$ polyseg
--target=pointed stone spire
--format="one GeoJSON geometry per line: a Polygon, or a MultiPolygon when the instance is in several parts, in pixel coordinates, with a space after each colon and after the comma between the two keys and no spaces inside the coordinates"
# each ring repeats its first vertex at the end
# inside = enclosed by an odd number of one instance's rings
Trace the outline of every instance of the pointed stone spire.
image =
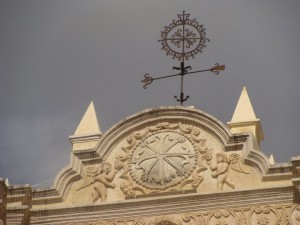
{"type": "Polygon", "coordinates": [[[235,110],[231,121],[227,123],[232,133],[240,133],[251,132],[253,135],[255,140],[254,141],[254,147],[258,148],[259,150],[260,141],[264,139],[264,137],[260,122],[260,121],[256,116],[254,111],[249,97],[247,91],[246,87],[243,87],[242,91],[235,110]]]}
{"type": "Polygon", "coordinates": [[[269,158],[269,161],[271,165],[274,165],[275,164],[275,160],[273,154],[271,154],[269,158]]]}
{"type": "Polygon", "coordinates": [[[254,111],[249,97],[247,91],[246,87],[243,87],[241,94],[236,107],[235,111],[231,120],[231,122],[235,122],[236,121],[240,122],[245,121],[250,121],[257,120],[256,116],[254,111]]]}
{"type": "Polygon", "coordinates": [[[93,102],[91,102],[80,122],[74,134],[75,135],[70,136],[69,138],[73,146],[73,151],[85,150],[89,150],[94,148],[98,142],[100,138],[102,133],[99,125],[94,106],[93,102]]]}
{"type": "Polygon", "coordinates": [[[74,134],[75,135],[80,135],[90,133],[101,133],[99,126],[98,120],[96,114],[94,106],[93,101],[92,101],[86,111],[74,134]]]}

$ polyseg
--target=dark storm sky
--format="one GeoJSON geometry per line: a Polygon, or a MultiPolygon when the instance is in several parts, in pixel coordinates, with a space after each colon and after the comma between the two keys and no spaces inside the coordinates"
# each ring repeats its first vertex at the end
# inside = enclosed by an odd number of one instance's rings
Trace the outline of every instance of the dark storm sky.
{"type": "Polygon", "coordinates": [[[209,73],[196,75],[185,78],[185,92],[191,96],[188,104],[213,115],[225,123],[230,121],[243,86],[247,87],[256,114],[261,120],[266,140],[262,144],[262,150],[268,156],[273,153],[276,161],[283,162],[289,161],[292,156],[300,155],[298,143],[300,131],[300,107],[299,103],[300,77],[299,67],[300,59],[300,13],[300,1],[296,0],[170,0],[43,0],[0,0],[0,177],[8,177],[11,183],[17,184],[26,183],[35,184],[51,178],[61,169],[68,164],[71,147],[67,137],[73,134],[90,101],[94,102],[103,133],[123,118],[143,109],[165,105],[177,105],[173,98],[179,91],[179,79],[172,79],[155,82],[145,91],[139,82],[147,72],[154,75],[164,75],[172,73],[171,67],[178,66],[178,61],[173,60],[162,51],[157,41],[164,26],[169,24],[184,9],[205,26],[209,42],[203,52],[187,63],[195,69],[206,69],[217,63],[226,64],[226,70],[218,78],[209,73]]]}

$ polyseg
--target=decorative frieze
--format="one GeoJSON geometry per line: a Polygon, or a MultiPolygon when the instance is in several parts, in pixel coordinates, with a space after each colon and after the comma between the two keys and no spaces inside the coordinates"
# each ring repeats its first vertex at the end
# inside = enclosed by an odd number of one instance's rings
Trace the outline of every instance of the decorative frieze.
{"type": "Polygon", "coordinates": [[[266,205],[264,206],[258,206],[239,209],[222,209],[213,211],[188,213],[182,214],[175,214],[163,216],[135,218],[120,220],[97,221],[84,223],[69,223],[68,225],[116,225],[300,225],[300,205],[266,205]]]}

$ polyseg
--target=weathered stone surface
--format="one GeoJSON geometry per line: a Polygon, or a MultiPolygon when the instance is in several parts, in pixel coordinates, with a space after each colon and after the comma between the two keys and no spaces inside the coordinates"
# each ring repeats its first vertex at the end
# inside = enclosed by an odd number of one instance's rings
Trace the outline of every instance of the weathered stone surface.
{"type": "MultiPolygon", "coordinates": [[[[34,190],[29,186],[9,186],[7,191],[3,191],[0,196],[0,206],[3,210],[0,219],[8,224],[92,224],[158,225],[167,224],[176,225],[183,224],[219,225],[244,224],[266,225],[277,224],[300,224],[299,196],[300,184],[300,157],[293,158],[291,162],[282,164],[271,164],[268,158],[256,148],[252,131],[233,134],[224,124],[202,111],[189,107],[161,107],[146,110],[133,115],[118,123],[105,133],[95,139],[82,133],[77,137],[72,137],[73,144],[80,144],[80,148],[73,149],[70,165],[59,172],[51,188],[34,190]]],[[[90,121],[86,117],[83,121],[90,121]]]]}

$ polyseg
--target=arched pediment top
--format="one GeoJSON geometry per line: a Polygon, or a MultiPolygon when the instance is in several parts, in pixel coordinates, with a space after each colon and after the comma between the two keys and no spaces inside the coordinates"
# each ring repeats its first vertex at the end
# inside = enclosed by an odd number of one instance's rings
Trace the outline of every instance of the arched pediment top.
{"type": "Polygon", "coordinates": [[[172,124],[181,123],[198,127],[200,129],[204,130],[213,136],[224,146],[230,145],[232,142],[237,142],[237,138],[233,141],[233,136],[230,132],[228,128],[219,120],[212,116],[200,110],[193,108],[189,107],[175,106],[164,106],[166,107],[161,107],[144,110],[133,115],[119,122],[110,128],[103,136],[96,148],[97,153],[103,158],[105,159],[109,153],[118,142],[126,136],[131,134],[132,132],[140,130],[146,127],[157,125],[163,123],[168,123],[172,124]]]}
{"type": "MultiPolygon", "coordinates": [[[[253,137],[251,133],[241,134],[232,134],[222,122],[212,116],[197,109],[177,106],[178,107],[163,107],[148,109],[135,114],[117,123],[103,135],[95,149],[89,149],[88,151],[76,152],[72,156],[71,166],[64,170],[56,180],[55,187],[67,202],[74,204],[86,201],[94,203],[99,202],[110,202],[130,199],[138,197],[149,197],[161,195],[188,193],[209,193],[253,188],[284,184],[285,180],[280,181],[274,174],[266,174],[270,167],[267,157],[261,152],[253,148],[253,137]],[[274,181],[278,182],[265,184],[264,182],[274,181]]],[[[274,173],[278,173],[278,169],[274,168],[274,173]]]]}

